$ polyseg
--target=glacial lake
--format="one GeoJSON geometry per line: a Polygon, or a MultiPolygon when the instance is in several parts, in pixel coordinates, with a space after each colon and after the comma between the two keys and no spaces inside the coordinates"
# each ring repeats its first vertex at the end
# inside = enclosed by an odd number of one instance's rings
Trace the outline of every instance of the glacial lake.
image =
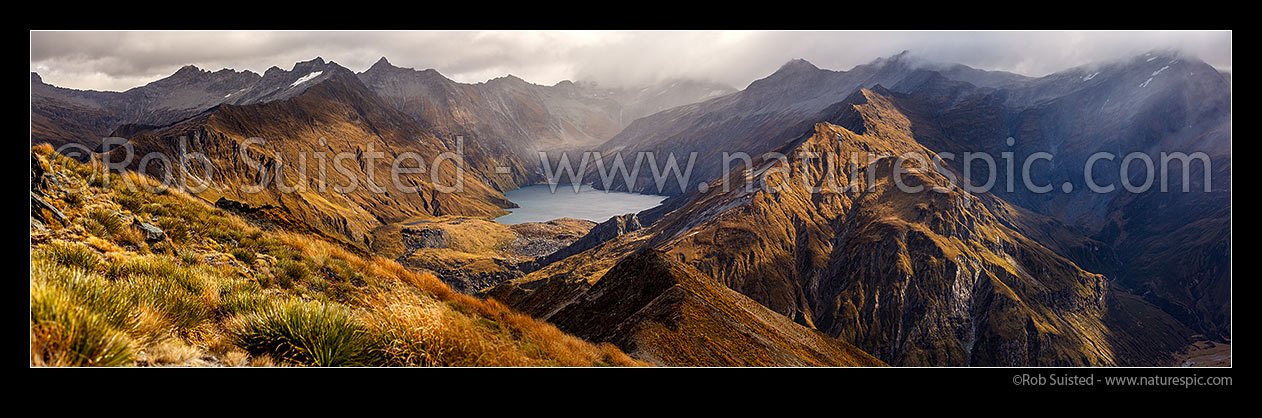
{"type": "Polygon", "coordinates": [[[554,193],[549,185],[532,185],[504,193],[506,197],[521,207],[508,209],[512,213],[493,219],[497,222],[510,225],[528,222],[541,222],[565,217],[588,220],[599,223],[605,221],[614,216],[639,212],[659,205],[667,196],[620,192],[609,192],[595,189],[589,185],[582,185],[577,194],[571,185],[558,185],[554,193]]]}

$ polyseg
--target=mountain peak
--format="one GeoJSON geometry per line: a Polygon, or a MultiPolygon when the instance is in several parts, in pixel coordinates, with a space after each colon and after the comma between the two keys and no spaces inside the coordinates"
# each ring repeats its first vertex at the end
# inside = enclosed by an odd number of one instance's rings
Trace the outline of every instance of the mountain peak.
{"type": "Polygon", "coordinates": [[[386,57],[383,56],[373,64],[367,71],[382,71],[400,68],[391,64],[386,57]]]}
{"type": "Polygon", "coordinates": [[[530,84],[530,83],[512,74],[508,74],[501,77],[494,78],[488,81],[488,83],[500,83],[523,84],[530,84]]]}
{"type": "Polygon", "coordinates": [[[185,65],[175,72],[173,76],[198,74],[204,71],[194,65],[185,65]]]}
{"type": "Polygon", "coordinates": [[[819,68],[805,59],[797,58],[789,61],[782,65],[777,72],[794,72],[819,70],[819,68]]]}
{"type": "Polygon", "coordinates": [[[320,68],[332,63],[327,63],[320,57],[318,56],[311,60],[299,62],[293,66],[291,71],[309,70],[315,68],[320,68]]]}

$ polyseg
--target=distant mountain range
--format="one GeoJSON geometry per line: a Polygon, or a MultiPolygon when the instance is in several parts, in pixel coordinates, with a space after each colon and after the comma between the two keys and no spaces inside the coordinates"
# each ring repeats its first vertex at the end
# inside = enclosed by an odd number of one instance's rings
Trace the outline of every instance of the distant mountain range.
{"type": "Polygon", "coordinates": [[[587,149],[603,143],[635,119],[666,109],[732,93],[732,87],[696,80],[670,80],[637,88],[603,88],[592,83],[565,81],[549,86],[533,84],[511,75],[475,84],[456,83],[432,69],[420,71],[392,66],[384,56],[366,71],[356,74],[338,64],[318,58],[296,64],[288,71],[273,66],[263,74],[225,69],[212,72],[188,65],[166,78],[122,92],[79,91],[45,84],[36,72],[31,74],[33,139],[57,145],[67,142],[98,143],[122,125],[166,126],[209,110],[222,104],[247,105],[290,99],[327,80],[350,73],[386,103],[440,136],[463,136],[504,144],[537,165],[536,151],[587,149]]]}

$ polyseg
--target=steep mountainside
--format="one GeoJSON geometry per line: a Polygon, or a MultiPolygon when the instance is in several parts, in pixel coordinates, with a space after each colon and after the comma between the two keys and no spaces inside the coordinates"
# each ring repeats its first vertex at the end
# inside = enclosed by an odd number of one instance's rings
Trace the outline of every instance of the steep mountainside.
{"type": "MultiPolygon", "coordinates": [[[[908,175],[904,183],[926,189],[916,194],[898,190],[891,177],[895,158],[887,157],[849,169],[842,160],[830,167],[824,159],[793,159],[761,161],[753,171],[733,173],[727,193],[718,181],[710,183],[711,192],[678,197],[687,201],[646,229],[620,237],[564,261],[491,292],[530,313],[550,317],[545,306],[566,300],[586,284],[603,282],[602,266],[639,248],[656,248],[791,319],[852,343],[892,365],[1077,365],[1164,364],[1171,353],[1184,345],[1191,332],[1169,316],[1113,286],[1105,277],[1090,273],[1007,225],[1017,214],[994,215],[981,198],[950,186],[945,177],[936,171],[908,175]],[[843,192],[827,186],[821,193],[808,193],[803,185],[824,186],[831,173],[842,187],[853,172],[875,173],[872,190],[843,192]],[[772,190],[745,191],[745,183],[771,185],[772,190]]],[[[933,152],[917,143],[909,121],[886,95],[864,89],[844,101],[830,120],[843,126],[823,122],[779,150],[789,156],[805,151],[847,158],[853,150],[898,155],[909,152],[930,156],[933,152]]]]}
{"type": "MultiPolygon", "coordinates": [[[[1050,194],[1031,191],[1000,168],[992,191],[1003,199],[1076,228],[1115,254],[1115,262],[1101,265],[1078,255],[1066,254],[1096,272],[1108,274],[1189,325],[1217,339],[1230,335],[1230,270],[1230,86],[1221,74],[1205,63],[1175,54],[1152,53],[1117,63],[1070,70],[998,89],[981,88],[937,74],[898,86],[895,98],[911,119],[918,141],[931,149],[958,155],[947,164],[960,171],[964,152],[985,152],[997,157],[1009,151],[1017,165],[1036,152],[1052,153],[1054,161],[1033,163],[1030,176],[1033,184],[1056,186],[1050,194]],[[1134,151],[1147,156],[1155,173],[1151,189],[1138,193],[1127,191],[1120,175],[1121,161],[1134,151]],[[1093,166],[1093,182],[1114,188],[1108,193],[1093,193],[1083,177],[1087,159],[1100,151],[1114,154],[1111,160],[1098,160],[1093,166]],[[1204,184],[1205,165],[1195,159],[1186,165],[1174,158],[1162,167],[1162,153],[1201,153],[1208,158],[1211,184],[1204,184]],[[1072,193],[1061,190],[1065,182],[1072,184],[1072,193]],[[1010,190],[1003,186],[1011,180],[1017,186],[1010,190]],[[1168,183],[1168,192],[1161,192],[1163,182],[1168,183]],[[1004,140],[1015,138],[1011,147],[1004,140]]],[[[1147,174],[1140,159],[1130,165],[1129,185],[1143,185],[1147,174]]],[[[973,183],[986,183],[984,175],[973,183]]]]}
{"type": "MultiPolygon", "coordinates": [[[[669,154],[673,154],[682,167],[692,152],[697,153],[692,188],[700,181],[707,181],[722,175],[723,152],[743,152],[755,156],[771,151],[808,129],[820,119],[819,113],[859,89],[879,84],[892,86],[917,71],[902,54],[843,71],[821,70],[805,60],[791,60],[772,75],[754,82],[740,92],[712,100],[671,109],[638,120],[600,147],[604,153],[623,152],[628,162],[636,157],[624,153],[645,151],[657,153],[658,166],[665,166],[669,154]]],[[[668,182],[664,190],[655,190],[650,170],[641,170],[633,190],[674,195],[682,193],[675,182],[668,182]]],[[[620,181],[612,185],[615,190],[626,190],[628,185],[620,181]]],[[[594,173],[587,180],[600,184],[594,173]]]]}
{"type": "MultiPolygon", "coordinates": [[[[129,135],[136,152],[131,168],[138,168],[140,155],[156,151],[172,157],[195,151],[207,157],[213,169],[208,177],[197,161],[187,164],[195,176],[210,179],[211,186],[198,194],[212,202],[222,198],[256,207],[271,205],[283,208],[289,216],[329,234],[346,237],[358,244],[366,244],[374,227],[406,218],[449,215],[492,216],[505,213],[502,208],[511,206],[499,191],[524,182],[523,169],[502,152],[490,151],[478,144],[436,137],[421,125],[387,105],[365,88],[350,71],[332,63],[320,77],[292,98],[247,105],[221,105],[190,119],[163,128],[139,129],[129,135]],[[403,160],[404,167],[424,167],[423,173],[400,173],[397,188],[390,173],[390,163],[405,152],[421,156],[423,166],[410,159],[403,160]],[[440,153],[462,151],[464,160],[463,177],[453,160],[434,166],[440,153]],[[514,174],[497,174],[495,167],[510,166],[514,174]],[[455,186],[461,182],[464,190],[454,193],[441,191],[455,186]],[[267,187],[260,191],[252,189],[266,179],[267,187]],[[262,138],[265,142],[246,143],[249,138],[262,138]],[[371,153],[380,153],[370,167],[371,153]]],[[[156,163],[143,167],[147,173],[160,177],[180,174],[156,163]]],[[[110,161],[123,161],[126,148],[116,148],[107,156],[110,161]]]]}
{"type": "MultiPolygon", "coordinates": [[[[1093,272],[1105,274],[1188,325],[1217,339],[1230,336],[1230,79],[1198,59],[1158,51],[1128,59],[1072,69],[1038,78],[927,62],[902,54],[844,71],[821,70],[803,61],[794,61],[741,92],[715,100],[668,110],[637,121],[603,146],[606,153],[620,151],[629,162],[637,151],[655,151],[661,166],[667,152],[673,152],[682,166],[689,152],[698,152],[690,188],[723,175],[723,152],[757,155],[776,150],[819,121],[831,118],[835,101],[858,89],[884,85],[909,121],[917,142],[935,152],[955,155],[944,164],[961,173],[964,153],[987,152],[998,165],[992,193],[1001,201],[1060,224],[1057,240],[1066,245],[1044,244],[1093,272]],[[1147,154],[1159,176],[1145,193],[1127,193],[1119,175],[1122,158],[1134,151],[1147,154]],[[1170,160],[1166,177],[1170,192],[1160,192],[1162,153],[1204,153],[1210,158],[1211,191],[1204,190],[1202,161],[1188,163],[1189,192],[1184,193],[1181,160],[1170,160]],[[1031,182],[1054,187],[1050,193],[1036,193],[1023,187],[1022,179],[1008,177],[1003,156],[1010,151],[1018,174],[1026,157],[1041,151],[1053,154],[1053,162],[1037,161],[1031,166],[1031,182]],[[1086,160],[1096,152],[1111,152],[1115,158],[1097,162],[1092,173],[1096,184],[1114,186],[1112,193],[1091,192],[1083,177],[1086,160]],[[1073,189],[1063,193],[1066,181],[1073,189]]],[[[1143,185],[1145,172],[1141,159],[1130,166],[1130,184],[1143,185]]],[[[642,170],[633,189],[655,191],[650,170],[642,170]]],[[[987,184],[985,162],[975,162],[973,184],[987,184]]],[[[601,186],[597,172],[589,169],[587,180],[601,186]]],[[[672,180],[662,193],[681,194],[672,180]]],[[[613,189],[626,189],[622,182],[614,182],[613,189]]],[[[1029,223],[1014,218],[1009,224],[1029,223]]]]}

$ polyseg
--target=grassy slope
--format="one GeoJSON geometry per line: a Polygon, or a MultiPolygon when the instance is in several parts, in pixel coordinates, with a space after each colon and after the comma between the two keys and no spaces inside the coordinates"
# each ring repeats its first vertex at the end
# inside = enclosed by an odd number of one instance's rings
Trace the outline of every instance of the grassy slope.
{"type": "Polygon", "coordinates": [[[93,167],[55,155],[49,146],[33,148],[51,186],[42,195],[68,217],[31,228],[31,364],[38,366],[205,365],[376,365],[541,366],[641,365],[610,345],[592,345],[490,300],[482,300],[454,292],[432,275],[414,273],[391,261],[359,253],[314,235],[266,230],[176,190],[127,185],[152,185],[152,180],[132,174],[103,176],[93,167]],[[148,242],[129,219],[160,225],[168,237],[148,242]]]}

